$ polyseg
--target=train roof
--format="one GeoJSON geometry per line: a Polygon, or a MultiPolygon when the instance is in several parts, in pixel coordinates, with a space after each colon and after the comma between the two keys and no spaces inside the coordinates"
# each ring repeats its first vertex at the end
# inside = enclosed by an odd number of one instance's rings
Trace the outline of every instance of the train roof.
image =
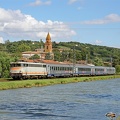
{"type": "MultiPolygon", "coordinates": [[[[14,63],[12,64],[22,63],[26,64],[24,63],[33,64],[37,64],[35,63],[39,64],[43,64],[50,65],[48,64],[53,65],[71,65],[69,66],[73,65],[73,63],[67,62],[62,62],[51,60],[43,60],[37,59],[39,60],[28,60],[13,62],[11,62],[11,64],[14,63]]],[[[74,66],[88,67],[101,68],[105,68],[103,67],[109,68],[110,68],[110,67],[102,66],[96,66],[92,64],[77,64],[74,66]]],[[[115,68],[113,67],[111,67],[111,68],[115,68]]]]}

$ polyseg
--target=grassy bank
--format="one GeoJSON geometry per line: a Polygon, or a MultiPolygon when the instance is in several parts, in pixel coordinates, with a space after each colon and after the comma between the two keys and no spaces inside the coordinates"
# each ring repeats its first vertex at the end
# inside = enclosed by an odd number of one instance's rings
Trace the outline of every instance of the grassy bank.
{"type": "Polygon", "coordinates": [[[43,79],[37,80],[39,79],[35,80],[37,79],[33,80],[27,80],[13,81],[9,79],[0,79],[0,90],[14,89],[21,88],[25,88],[36,87],[45,86],[59,84],[73,83],[78,82],[85,82],[97,80],[105,80],[109,79],[120,78],[120,75],[113,75],[109,76],[102,76],[86,77],[80,77],[68,78],[64,78],[48,79],[43,79]]]}

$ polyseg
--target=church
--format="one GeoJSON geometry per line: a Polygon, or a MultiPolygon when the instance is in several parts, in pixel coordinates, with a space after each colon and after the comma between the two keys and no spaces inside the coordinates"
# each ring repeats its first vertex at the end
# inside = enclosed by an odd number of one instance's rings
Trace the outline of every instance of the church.
{"type": "Polygon", "coordinates": [[[40,56],[40,60],[50,59],[53,60],[54,59],[54,55],[52,49],[52,43],[50,34],[49,31],[46,37],[46,42],[45,40],[44,49],[42,45],[41,44],[41,48],[39,48],[34,51],[30,51],[22,52],[22,57],[27,60],[28,59],[32,56],[36,54],[39,56],[40,56]]]}

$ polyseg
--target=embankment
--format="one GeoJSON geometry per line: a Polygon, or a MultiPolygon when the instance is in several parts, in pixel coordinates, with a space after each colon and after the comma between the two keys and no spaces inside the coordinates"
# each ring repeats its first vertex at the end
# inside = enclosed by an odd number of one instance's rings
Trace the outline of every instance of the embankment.
{"type": "Polygon", "coordinates": [[[120,78],[120,75],[111,75],[109,76],[100,76],[84,77],[80,77],[66,78],[62,78],[46,79],[41,79],[37,80],[39,79],[29,80],[22,80],[16,81],[4,79],[0,79],[0,90],[15,89],[19,88],[23,88],[38,87],[46,86],[50,85],[61,84],[73,83],[78,82],[86,82],[98,80],[108,80],[118,78],[120,78]]]}

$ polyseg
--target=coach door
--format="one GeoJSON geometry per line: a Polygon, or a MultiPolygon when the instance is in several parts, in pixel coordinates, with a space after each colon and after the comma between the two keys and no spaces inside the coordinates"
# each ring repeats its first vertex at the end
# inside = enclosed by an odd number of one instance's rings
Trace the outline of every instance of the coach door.
{"type": "Polygon", "coordinates": [[[46,65],[46,70],[47,74],[50,74],[50,65],[46,65]]]}
{"type": "Polygon", "coordinates": [[[23,64],[24,71],[24,75],[26,75],[27,77],[28,73],[28,64],[23,64]]]}
{"type": "Polygon", "coordinates": [[[75,67],[75,69],[74,73],[77,74],[78,74],[78,67],[75,67]]]}

